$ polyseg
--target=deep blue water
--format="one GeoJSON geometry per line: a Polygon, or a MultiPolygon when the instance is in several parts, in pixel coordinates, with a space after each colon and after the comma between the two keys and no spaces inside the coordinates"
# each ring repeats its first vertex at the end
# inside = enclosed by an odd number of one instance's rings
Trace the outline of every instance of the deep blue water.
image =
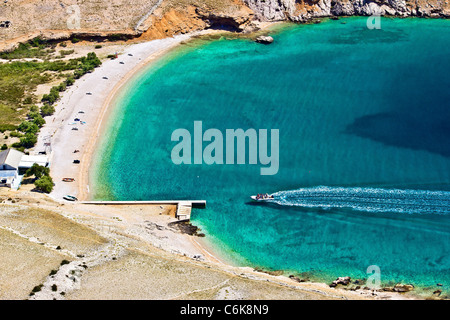
{"type": "Polygon", "coordinates": [[[135,200],[152,199],[207,199],[207,209],[193,211],[193,222],[202,228],[211,244],[226,258],[237,264],[296,272],[315,280],[333,281],[337,276],[367,277],[366,270],[369,265],[379,265],[383,282],[406,282],[418,285],[432,293],[439,282],[447,292],[450,281],[450,20],[382,19],[381,30],[367,30],[365,18],[347,18],[313,25],[289,25],[273,35],[275,43],[265,46],[245,39],[198,41],[182,47],[136,78],[118,100],[115,113],[95,166],[95,198],[100,199],[135,200]],[[280,165],[278,175],[260,176],[261,165],[174,165],[171,160],[171,152],[176,143],[170,140],[174,129],[185,128],[192,133],[195,120],[203,121],[203,129],[216,128],[225,133],[225,129],[280,129],[280,165]],[[268,204],[252,204],[248,196],[261,192],[276,193],[275,202],[268,204]]]}

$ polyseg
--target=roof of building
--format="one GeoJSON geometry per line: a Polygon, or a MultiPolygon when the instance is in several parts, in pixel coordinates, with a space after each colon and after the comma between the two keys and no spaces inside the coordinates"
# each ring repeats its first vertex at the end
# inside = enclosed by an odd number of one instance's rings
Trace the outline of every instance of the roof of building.
{"type": "Polygon", "coordinates": [[[19,167],[22,168],[31,168],[34,163],[35,163],[41,166],[47,166],[48,164],[48,158],[47,156],[37,155],[32,156],[30,155],[23,155],[19,164],[19,167]]]}
{"type": "Polygon", "coordinates": [[[14,149],[8,149],[0,153],[0,166],[5,165],[7,165],[13,168],[19,168],[19,165],[21,160],[24,153],[21,152],[14,149]]]}

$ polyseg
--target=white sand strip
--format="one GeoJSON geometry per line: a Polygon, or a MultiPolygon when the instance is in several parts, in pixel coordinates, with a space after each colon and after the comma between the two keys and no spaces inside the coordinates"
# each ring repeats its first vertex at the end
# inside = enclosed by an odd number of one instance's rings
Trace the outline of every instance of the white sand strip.
{"type": "Polygon", "coordinates": [[[88,175],[89,162],[94,151],[95,143],[100,134],[100,127],[107,110],[118,90],[128,80],[142,67],[155,60],[170,49],[191,38],[194,34],[186,34],[164,39],[124,46],[123,52],[118,59],[106,61],[92,73],[87,74],[77,81],[63,93],[61,100],[57,104],[55,114],[46,118],[47,123],[40,131],[36,148],[36,152],[43,151],[46,137],[50,137],[52,150],[50,158],[51,164],[51,174],[55,183],[55,187],[51,195],[55,200],[61,200],[64,195],[70,194],[82,199],[89,199],[88,175]],[[62,178],[75,178],[75,182],[62,182],[62,178]],[[73,125],[75,117],[86,123],[82,124],[78,121],[73,125]],[[82,160],[81,164],[73,164],[74,159],[82,160]],[[81,152],[73,153],[75,149],[81,152]],[[71,130],[75,127],[79,130],[71,130]]]}

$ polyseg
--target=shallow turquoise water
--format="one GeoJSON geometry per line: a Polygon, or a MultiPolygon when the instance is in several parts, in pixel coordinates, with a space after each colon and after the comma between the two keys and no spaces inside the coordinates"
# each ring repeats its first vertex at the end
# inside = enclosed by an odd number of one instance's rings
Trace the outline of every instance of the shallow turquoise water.
{"type": "Polygon", "coordinates": [[[450,21],[414,19],[382,19],[381,30],[367,30],[365,18],[348,18],[314,25],[288,26],[274,35],[275,42],[268,47],[245,40],[222,40],[196,43],[182,48],[137,77],[117,101],[118,105],[95,166],[95,198],[124,200],[161,199],[207,199],[208,209],[194,211],[193,221],[203,229],[211,243],[228,259],[235,263],[300,273],[313,279],[330,281],[338,276],[367,277],[366,270],[369,265],[379,265],[383,282],[409,282],[435,291],[437,282],[447,291],[450,284],[450,79],[450,21]],[[195,120],[203,120],[203,129],[280,129],[280,167],[277,176],[260,176],[260,165],[173,165],[170,152],[176,143],[170,140],[174,129],[185,128],[192,132],[195,120]],[[259,192],[277,192],[276,203],[261,205],[249,202],[249,195],[259,192]]]}

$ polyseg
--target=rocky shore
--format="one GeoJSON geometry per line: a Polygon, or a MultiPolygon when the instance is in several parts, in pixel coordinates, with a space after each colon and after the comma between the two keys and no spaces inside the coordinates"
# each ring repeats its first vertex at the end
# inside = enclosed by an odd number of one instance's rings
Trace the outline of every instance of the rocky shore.
{"type": "Polygon", "coordinates": [[[346,16],[364,16],[379,15],[384,16],[446,18],[450,18],[450,6],[448,1],[432,0],[283,0],[220,0],[209,2],[194,0],[174,1],[170,0],[148,1],[140,0],[134,1],[132,7],[126,0],[118,0],[113,10],[108,2],[100,3],[96,9],[86,4],[80,4],[80,28],[71,29],[64,23],[68,18],[67,8],[61,6],[50,0],[32,0],[14,5],[7,3],[3,3],[0,17],[0,21],[9,21],[8,27],[0,27],[0,51],[13,50],[20,42],[24,42],[38,36],[44,39],[62,41],[75,38],[98,41],[135,39],[141,41],[164,38],[206,29],[215,29],[239,32],[254,32],[265,22],[288,21],[303,23],[316,18],[346,16]],[[98,16],[103,16],[100,24],[98,16]]]}
{"type": "Polygon", "coordinates": [[[372,1],[360,0],[304,0],[300,1],[290,0],[246,0],[247,5],[255,12],[257,18],[261,20],[272,21],[279,21],[288,20],[296,22],[304,22],[313,18],[335,16],[351,16],[356,15],[360,16],[381,15],[406,17],[407,16],[430,17],[450,17],[450,7],[448,3],[430,0],[376,0],[372,1]]]}

